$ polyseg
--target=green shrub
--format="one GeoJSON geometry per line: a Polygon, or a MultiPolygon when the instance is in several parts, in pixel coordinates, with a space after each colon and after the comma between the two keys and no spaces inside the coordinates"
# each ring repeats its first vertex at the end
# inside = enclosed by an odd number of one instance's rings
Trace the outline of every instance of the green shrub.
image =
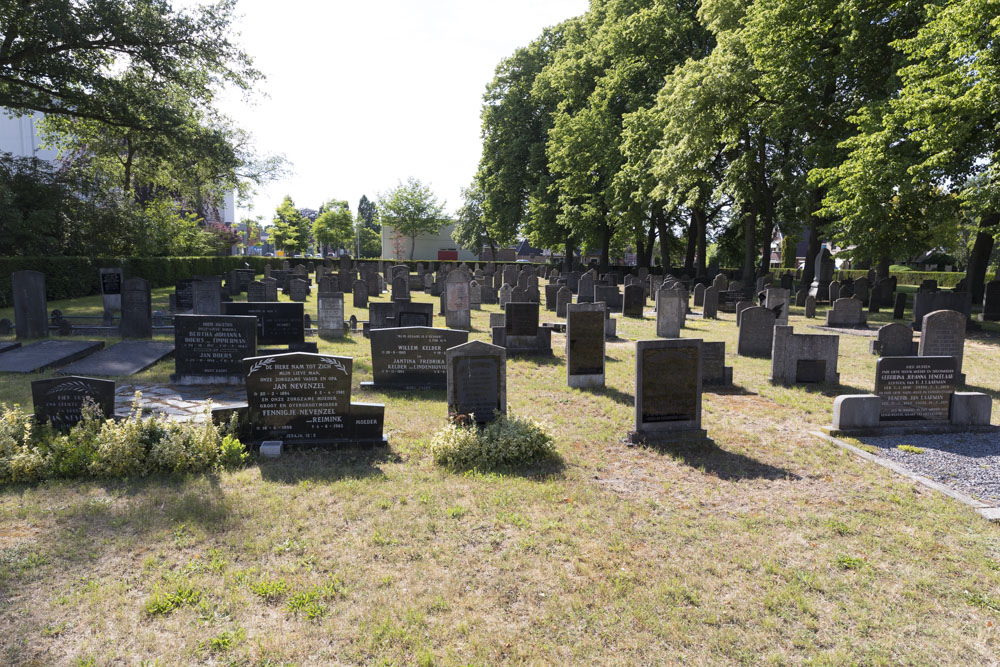
{"type": "Polygon", "coordinates": [[[161,416],[143,417],[137,399],[129,416],[122,420],[104,419],[95,405],[84,405],[82,420],[66,433],[58,433],[48,425],[39,426],[18,406],[0,405],[0,482],[31,482],[52,478],[100,477],[105,478],[140,476],[158,472],[172,473],[205,471],[217,468],[232,468],[244,464],[248,456],[243,445],[228,427],[218,427],[212,423],[207,408],[204,422],[172,422],[161,416]]]}
{"type": "Polygon", "coordinates": [[[553,440],[536,422],[516,416],[498,415],[496,419],[483,427],[458,423],[451,423],[438,432],[432,440],[431,448],[435,462],[443,467],[460,470],[474,469],[485,470],[528,464],[558,457],[553,440]]]}

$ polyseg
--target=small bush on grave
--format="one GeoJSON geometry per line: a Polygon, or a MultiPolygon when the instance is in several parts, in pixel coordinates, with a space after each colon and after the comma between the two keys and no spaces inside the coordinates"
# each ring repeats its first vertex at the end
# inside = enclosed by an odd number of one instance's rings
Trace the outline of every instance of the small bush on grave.
{"type": "Polygon", "coordinates": [[[138,403],[138,394],[131,413],[123,420],[105,419],[95,404],[86,404],[82,411],[83,419],[66,433],[58,433],[49,424],[40,425],[19,407],[0,404],[0,483],[27,483],[56,478],[98,477],[103,478],[142,476],[159,472],[192,472],[234,468],[243,464],[248,456],[244,446],[233,434],[235,422],[220,428],[213,423],[206,409],[204,423],[174,423],[161,416],[144,417],[138,403]]]}
{"type": "Polygon", "coordinates": [[[459,470],[477,469],[486,471],[502,467],[524,465],[557,458],[554,442],[541,426],[532,420],[512,415],[497,415],[496,419],[482,427],[459,420],[454,421],[435,434],[431,444],[432,455],[437,464],[450,469],[459,470]]]}

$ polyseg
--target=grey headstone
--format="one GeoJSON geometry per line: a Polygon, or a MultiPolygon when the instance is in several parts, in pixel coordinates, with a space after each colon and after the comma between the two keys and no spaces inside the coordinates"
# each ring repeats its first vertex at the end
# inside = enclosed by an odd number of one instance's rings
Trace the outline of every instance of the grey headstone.
{"type": "Polygon", "coordinates": [[[99,274],[101,285],[104,310],[108,310],[117,311],[121,309],[121,294],[124,278],[122,269],[118,267],[112,268],[99,268],[99,274]]]}
{"type": "Polygon", "coordinates": [[[564,286],[557,291],[556,306],[556,316],[562,318],[566,317],[566,308],[568,304],[572,302],[572,292],[568,287],[564,286]]]}
{"type": "Polygon", "coordinates": [[[788,385],[803,383],[824,383],[835,384],[839,382],[837,367],[839,348],[839,335],[795,334],[791,326],[779,325],[774,328],[772,352],[771,382],[775,384],[788,385]]]}
{"type": "Polygon", "coordinates": [[[12,273],[12,284],[16,338],[20,340],[25,339],[48,337],[48,320],[46,314],[47,307],[45,285],[45,275],[41,272],[29,270],[25,270],[12,273]]]}
{"type": "Polygon", "coordinates": [[[345,310],[344,305],[344,294],[340,292],[322,293],[317,294],[317,322],[318,334],[321,338],[328,339],[343,338],[345,334],[344,323],[345,310]]]}
{"type": "Polygon", "coordinates": [[[501,347],[475,340],[448,348],[446,352],[448,412],[451,418],[461,415],[467,415],[480,424],[493,421],[496,413],[506,414],[506,351],[501,347]]]}
{"type": "Polygon", "coordinates": [[[772,352],[773,338],[776,319],[775,313],[763,307],[753,306],[742,311],[740,318],[737,355],[741,356],[760,357],[770,358],[772,352]]]}
{"type": "Polygon", "coordinates": [[[870,343],[870,351],[881,356],[914,356],[913,334],[912,327],[894,321],[879,328],[876,339],[870,343]]]}
{"type": "Polygon", "coordinates": [[[124,281],[122,292],[122,313],[119,327],[122,338],[152,338],[152,328],[151,292],[149,282],[141,278],[130,278],[124,281]]]}
{"type": "Polygon", "coordinates": [[[964,314],[956,311],[946,310],[940,310],[925,315],[923,319],[918,355],[922,357],[927,356],[933,357],[948,356],[954,357],[956,361],[955,370],[961,384],[966,324],[966,318],[964,314]]]}
{"type": "Polygon", "coordinates": [[[605,304],[599,303],[567,304],[566,340],[567,372],[567,382],[570,387],[601,387],[605,385],[605,304]]]}
{"type": "Polygon", "coordinates": [[[636,352],[635,432],[641,437],[657,439],[665,436],[684,435],[689,432],[701,435],[702,376],[701,365],[701,339],[671,339],[651,341],[636,341],[636,352]]]}

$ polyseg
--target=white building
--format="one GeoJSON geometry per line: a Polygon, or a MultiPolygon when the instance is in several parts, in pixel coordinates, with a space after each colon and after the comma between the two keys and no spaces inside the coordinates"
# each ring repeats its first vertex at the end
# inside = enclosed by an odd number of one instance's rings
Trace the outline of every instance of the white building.
{"type": "MultiPolygon", "coordinates": [[[[442,260],[475,261],[479,260],[477,254],[458,247],[451,235],[457,223],[445,223],[437,234],[428,234],[417,236],[412,255],[414,261],[433,261],[442,260]]],[[[411,239],[406,236],[399,235],[391,225],[383,224],[381,237],[382,241],[382,258],[386,259],[409,260],[411,256],[411,239]]]]}
{"type": "MultiPolygon", "coordinates": [[[[14,157],[27,158],[33,157],[51,162],[55,162],[58,158],[59,152],[55,149],[42,147],[42,141],[39,134],[37,125],[44,115],[36,112],[29,115],[11,117],[8,110],[0,107],[0,153],[11,153],[14,157]]],[[[220,222],[231,224],[235,222],[236,214],[234,192],[229,192],[224,196],[222,205],[219,209],[220,222]]]]}

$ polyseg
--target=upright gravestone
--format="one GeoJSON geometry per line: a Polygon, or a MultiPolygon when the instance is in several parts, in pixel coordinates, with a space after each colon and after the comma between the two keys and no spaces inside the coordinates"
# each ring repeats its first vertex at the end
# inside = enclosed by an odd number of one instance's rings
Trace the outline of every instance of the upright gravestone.
{"type": "Polygon", "coordinates": [[[788,324],[790,291],[788,289],[782,288],[768,288],[765,293],[765,307],[776,313],[776,325],[783,326],[788,324]]]}
{"type": "Polygon", "coordinates": [[[295,278],[289,279],[289,297],[291,301],[302,303],[306,301],[307,297],[308,284],[306,280],[295,278]]]}
{"type": "Polygon", "coordinates": [[[352,286],[353,308],[368,308],[369,288],[368,283],[360,279],[354,281],[352,286]]]}
{"type": "Polygon", "coordinates": [[[405,299],[410,298],[409,280],[407,275],[396,275],[392,280],[391,284],[392,292],[391,296],[392,300],[405,299]]]}
{"type": "Polygon", "coordinates": [[[405,389],[410,388],[447,389],[446,350],[468,341],[468,331],[423,327],[394,327],[371,330],[370,334],[373,381],[360,383],[364,387],[405,389]]]}
{"type": "Polygon", "coordinates": [[[661,439],[666,437],[691,435],[704,436],[701,425],[702,383],[701,354],[701,339],[673,339],[669,340],[636,341],[635,439],[661,439]]]}
{"type": "Polygon", "coordinates": [[[878,288],[871,290],[869,297],[869,313],[879,313],[881,308],[881,298],[882,294],[878,288]]]}
{"type": "Polygon", "coordinates": [[[175,353],[175,372],[171,377],[171,383],[180,385],[225,384],[239,385],[243,383],[242,360],[256,354],[256,318],[248,316],[208,315],[176,315],[174,319],[175,353]]]}
{"type": "Polygon", "coordinates": [[[594,282],[593,275],[589,272],[582,274],[578,282],[578,290],[577,303],[589,303],[594,301],[594,282]]]}
{"type": "Polygon", "coordinates": [[[870,342],[870,353],[881,356],[914,356],[913,332],[911,327],[894,321],[879,328],[876,339],[870,342]]]}
{"type": "Polygon", "coordinates": [[[46,307],[45,275],[41,272],[29,270],[24,270],[12,273],[12,285],[16,334],[17,339],[39,338],[48,336],[48,321],[46,307]]]}
{"type": "Polygon", "coordinates": [[[853,297],[848,298],[840,298],[833,302],[833,307],[826,314],[826,326],[837,328],[862,328],[867,326],[867,317],[863,310],[861,301],[853,297]]]}
{"type": "Polygon", "coordinates": [[[245,302],[232,302],[223,305],[224,315],[254,316],[256,320],[257,334],[257,343],[261,345],[286,345],[304,343],[304,308],[302,303],[270,302],[249,303],[245,302]]]}
{"type": "Polygon", "coordinates": [[[251,281],[247,287],[247,302],[260,302],[267,301],[267,295],[264,283],[259,281],[251,281]]]}
{"type": "Polygon", "coordinates": [[[923,319],[926,314],[940,310],[958,311],[969,320],[971,313],[971,293],[954,291],[928,291],[926,292],[918,292],[915,296],[913,311],[913,328],[917,331],[921,330],[923,319]]]}
{"type": "Polygon", "coordinates": [[[263,288],[264,296],[263,301],[272,302],[278,301],[277,279],[267,277],[260,281],[263,288]]]}
{"type": "Polygon", "coordinates": [[[506,304],[512,299],[513,287],[508,283],[504,283],[499,289],[499,306],[502,311],[505,308],[506,304]]]}
{"type": "Polygon", "coordinates": [[[124,281],[122,292],[122,313],[119,330],[122,338],[152,338],[152,316],[150,283],[143,278],[131,278],[124,281]]]}
{"type": "Polygon", "coordinates": [[[218,315],[221,311],[221,279],[215,277],[211,278],[197,278],[192,281],[192,313],[199,315],[218,315]]]}
{"type": "MultiPolygon", "coordinates": [[[[662,289],[657,293],[656,335],[661,338],[680,338],[680,330],[684,322],[685,310],[682,300],[682,293],[676,290],[662,289]]],[[[704,297],[704,290],[702,296],[704,297]]]]}
{"type": "Polygon", "coordinates": [[[713,285],[705,290],[702,319],[718,319],[719,289],[713,285]]]}
{"type": "Polygon", "coordinates": [[[702,354],[702,385],[731,385],[733,368],[725,366],[725,342],[711,342],[703,341],[701,350],[702,354]]]}
{"type": "Polygon", "coordinates": [[[101,268],[99,271],[103,302],[104,311],[121,311],[121,294],[123,282],[123,272],[121,268],[101,268]]]}
{"type": "Polygon", "coordinates": [[[875,393],[881,398],[880,421],[889,422],[920,421],[925,422],[949,422],[951,398],[958,384],[954,357],[906,357],[883,357],[877,361],[876,370],[875,393]]]}
{"type": "Polygon", "coordinates": [[[864,305],[869,305],[869,299],[870,283],[866,277],[861,277],[854,281],[854,298],[858,299],[864,305]]]}
{"type": "Polygon", "coordinates": [[[828,287],[829,301],[831,303],[833,303],[842,297],[842,287],[840,281],[831,281],[828,287]]]}
{"type": "Polygon", "coordinates": [[[743,356],[771,358],[776,317],[774,312],[762,307],[755,306],[743,310],[740,317],[737,354],[743,356]]]}
{"type": "Polygon", "coordinates": [[[544,286],[545,294],[545,310],[555,312],[557,309],[557,297],[560,285],[554,283],[550,283],[544,286]]]}
{"type": "Polygon", "coordinates": [[[480,425],[494,420],[497,414],[506,414],[506,353],[504,348],[476,340],[450,347],[446,352],[448,412],[452,419],[465,414],[480,425]]]}
{"type": "Polygon", "coordinates": [[[478,281],[472,280],[469,284],[469,306],[471,310],[481,310],[482,298],[482,292],[478,281]]]}
{"type": "Polygon", "coordinates": [[[601,387],[605,385],[605,305],[601,302],[596,303],[572,304],[567,305],[566,339],[567,371],[567,379],[569,387],[601,387]]]}
{"type": "Polygon", "coordinates": [[[572,293],[568,287],[563,286],[557,291],[556,304],[556,313],[557,317],[562,318],[566,317],[566,310],[568,304],[572,303],[572,293]]]}
{"type": "Polygon", "coordinates": [[[699,283],[694,287],[693,296],[693,305],[696,307],[702,307],[704,303],[704,293],[706,288],[703,283],[699,283]]]}
{"type": "Polygon", "coordinates": [[[981,319],[984,321],[996,321],[1000,320],[1000,281],[995,280],[987,283],[984,288],[984,293],[981,319]]]}
{"type": "Polygon", "coordinates": [[[248,415],[253,440],[279,440],[286,444],[328,445],[342,443],[383,443],[384,404],[350,403],[353,358],[297,352],[247,358],[243,363],[247,389],[248,415]]]}
{"type": "Polygon", "coordinates": [[[804,306],[804,313],[805,317],[810,319],[815,318],[816,314],[816,297],[810,294],[806,296],[804,306]]]}
{"type": "Polygon", "coordinates": [[[895,297],[893,315],[893,319],[903,319],[907,302],[907,295],[903,292],[898,292],[895,297]]]}
{"type": "Polygon", "coordinates": [[[964,377],[962,373],[966,324],[966,317],[960,312],[948,310],[941,310],[924,315],[918,352],[918,356],[925,357],[933,357],[950,356],[955,358],[955,371],[959,384],[964,384],[964,377]]]}
{"type": "Polygon", "coordinates": [[[49,421],[56,429],[68,429],[82,420],[82,413],[85,402],[90,401],[97,407],[99,416],[108,419],[114,416],[115,381],[71,375],[49,379],[33,381],[31,387],[35,421],[43,424],[49,421]]]}
{"type": "Polygon", "coordinates": [[[627,285],[624,289],[623,308],[622,312],[624,317],[628,317],[642,319],[645,303],[645,293],[644,288],[640,285],[627,285]]]}
{"type": "Polygon", "coordinates": [[[823,247],[817,255],[814,262],[814,279],[810,287],[809,293],[815,297],[818,303],[830,300],[829,286],[832,279],[835,268],[835,264],[830,252],[826,247],[823,247]]]}
{"type": "Polygon", "coordinates": [[[469,292],[469,282],[463,271],[454,271],[446,278],[445,289],[445,319],[447,327],[453,329],[467,329],[471,327],[471,318],[469,292]]]}
{"type": "Polygon", "coordinates": [[[317,296],[317,321],[318,335],[324,339],[334,339],[343,338],[345,334],[344,323],[344,294],[340,292],[325,293],[321,292],[317,296]]]}

